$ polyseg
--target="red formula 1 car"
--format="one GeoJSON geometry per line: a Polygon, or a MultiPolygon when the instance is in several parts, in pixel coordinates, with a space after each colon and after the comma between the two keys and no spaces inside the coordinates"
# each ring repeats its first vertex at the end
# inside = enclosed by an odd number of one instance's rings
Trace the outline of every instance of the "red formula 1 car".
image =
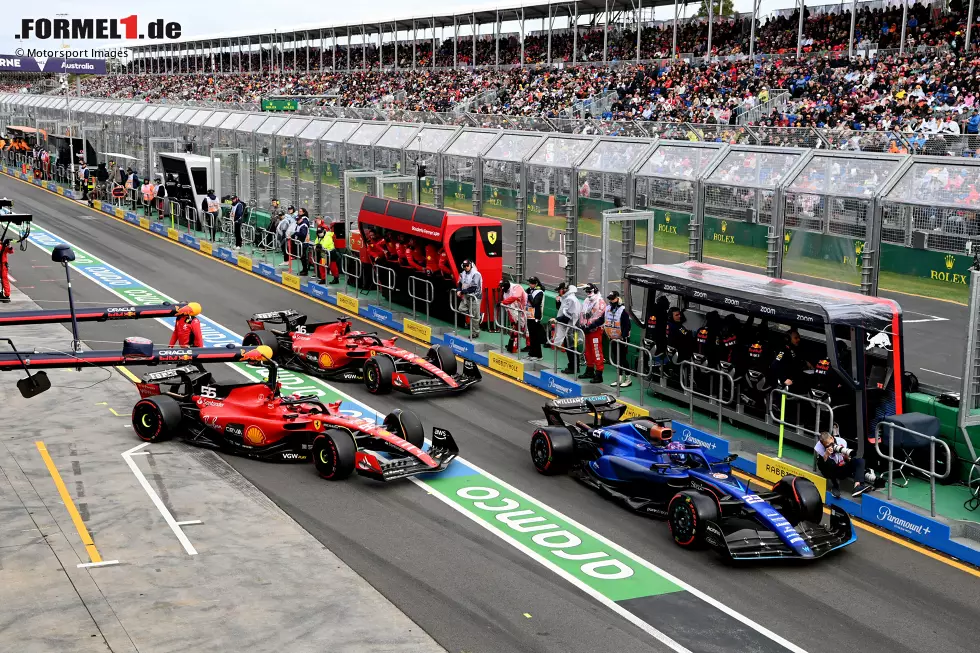
{"type": "Polygon", "coordinates": [[[142,397],[132,411],[132,427],[141,440],[154,442],[177,436],[192,444],[257,459],[278,462],[304,462],[312,458],[319,476],[332,480],[340,480],[355,473],[382,481],[444,470],[458,455],[458,448],[449,431],[438,428],[432,429],[432,447],[423,452],[424,432],[419,418],[411,411],[396,410],[388,414],[380,425],[370,420],[353,418],[340,412],[340,403],[323,404],[314,396],[280,396],[275,362],[269,364],[269,381],[238,384],[216,384],[211,374],[190,366],[147,373],[138,386],[142,397]]]}
{"type": "Polygon", "coordinates": [[[415,395],[461,392],[482,379],[482,375],[473,361],[464,361],[462,372],[457,373],[457,360],[451,349],[438,345],[432,346],[424,358],[395,345],[396,337],[383,340],[373,333],[352,331],[348,318],[323,323],[307,324],[307,316],[291,310],[255,314],[248,322],[251,331],[243,339],[243,346],[266,345],[272,349],[274,360],[285,368],[333,380],[362,381],[372,394],[385,394],[394,389],[415,395]],[[266,330],[266,324],[280,324],[284,327],[266,330]]]}

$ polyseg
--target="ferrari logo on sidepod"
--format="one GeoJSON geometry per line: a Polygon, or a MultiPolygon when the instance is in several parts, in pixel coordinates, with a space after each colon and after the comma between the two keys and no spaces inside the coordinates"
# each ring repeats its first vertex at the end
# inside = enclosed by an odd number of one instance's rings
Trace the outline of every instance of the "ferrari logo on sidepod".
{"type": "Polygon", "coordinates": [[[497,239],[497,233],[494,231],[490,231],[487,235],[488,240],[491,245],[495,244],[497,239]]]}

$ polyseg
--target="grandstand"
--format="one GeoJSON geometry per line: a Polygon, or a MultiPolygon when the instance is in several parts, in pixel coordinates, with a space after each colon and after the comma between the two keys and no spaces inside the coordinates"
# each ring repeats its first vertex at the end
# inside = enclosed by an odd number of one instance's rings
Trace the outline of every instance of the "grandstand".
{"type": "Polygon", "coordinates": [[[251,104],[271,95],[334,96],[301,101],[301,111],[323,116],[669,138],[748,144],[975,156],[980,118],[975,113],[980,87],[975,73],[980,61],[965,45],[972,31],[972,3],[964,9],[964,0],[912,4],[858,3],[853,18],[849,5],[807,6],[802,21],[798,9],[785,9],[754,21],[752,14],[656,21],[650,5],[588,2],[555,3],[384,23],[372,32],[368,26],[319,27],[266,35],[249,34],[133,48],[134,58],[124,74],[82,79],[79,91],[85,96],[164,102],[208,101],[251,104]]]}

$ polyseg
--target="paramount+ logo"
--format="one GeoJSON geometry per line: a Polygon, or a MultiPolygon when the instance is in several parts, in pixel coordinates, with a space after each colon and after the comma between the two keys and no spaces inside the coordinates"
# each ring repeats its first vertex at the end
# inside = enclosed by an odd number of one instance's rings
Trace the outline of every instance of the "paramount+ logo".
{"type": "Polygon", "coordinates": [[[32,39],[47,40],[51,39],[66,40],[138,40],[142,39],[157,40],[176,39],[181,36],[182,28],[180,23],[157,18],[142,23],[136,14],[121,18],[84,18],[80,19],[56,18],[22,18],[20,32],[14,34],[14,39],[25,40],[32,39]]]}

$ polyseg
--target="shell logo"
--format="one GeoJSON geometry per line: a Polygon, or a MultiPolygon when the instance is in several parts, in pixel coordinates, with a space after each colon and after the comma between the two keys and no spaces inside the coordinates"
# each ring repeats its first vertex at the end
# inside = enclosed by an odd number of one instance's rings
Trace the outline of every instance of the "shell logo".
{"type": "Polygon", "coordinates": [[[329,353],[323,352],[319,354],[318,365],[323,369],[328,369],[332,367],[334,363],[332,356],[329,353]]]}
{"type": "Polygon", "coordinates": [[[244,433],[244,438],[245,442],[251,445],[259,445],[264,444],[266,440],[264,432],[257,426],[249,426],[244,433]]]}

